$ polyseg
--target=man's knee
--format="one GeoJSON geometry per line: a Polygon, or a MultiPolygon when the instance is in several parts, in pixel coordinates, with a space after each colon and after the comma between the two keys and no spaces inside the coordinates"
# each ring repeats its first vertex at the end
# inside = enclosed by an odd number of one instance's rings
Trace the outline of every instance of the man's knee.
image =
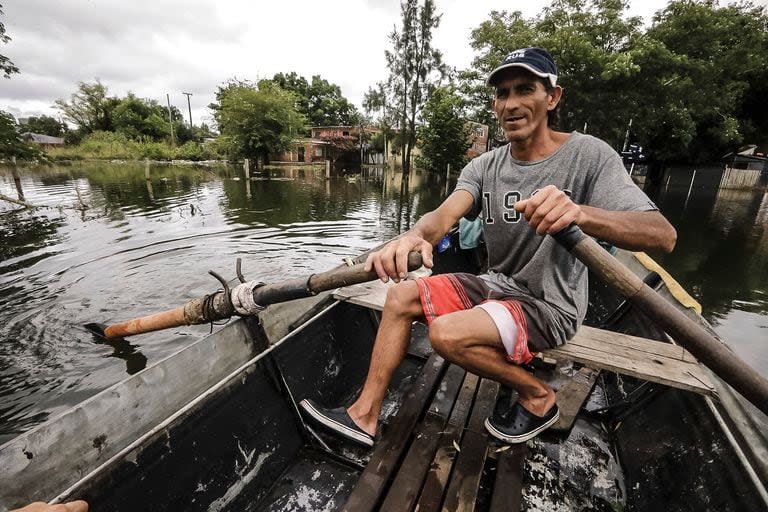
{"type": "Polygon", "coordinates": [[[430,343],[434,350],[443,357],[448,359],[453,354],[460,351],[462,339],[456,336],[455,326],[451,326],[452,322],[448,316],[442,316],[433,320],[429,327],[429,337],[430,343]]]}
{"type": "Polygon", "coordinates": [[[418,286],[414,281],[404,281],[389,288],[387,292],[384,309],[400,315],[417,316],[421,315],[422,311],[419,297],[418,286]]]}

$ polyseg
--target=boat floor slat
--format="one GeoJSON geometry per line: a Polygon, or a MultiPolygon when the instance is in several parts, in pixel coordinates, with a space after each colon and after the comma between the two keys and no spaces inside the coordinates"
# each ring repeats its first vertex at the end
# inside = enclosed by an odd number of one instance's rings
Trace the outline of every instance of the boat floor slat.
{"type": "Polygon", "coordinates": [[[560,417],[550,428],[555,431],[569,431],[572,427],[580,411],[587,400],[598,378],[599,371],[588,367],[581,367],[574,375],[564,386],[557,391],[556,399],[560,412],[560,417]]]}
{"type": "Polygon", "coordinates": [[[528,454],[527,443],[521,443],[510,447],[501,453],[498,458],[495,482],[489,512],[519,512],[522,504],[523,474],[524,461],[528,454]]]}
{"type": "Polygon", "coordinates": [[[422,371],[409,392],[395,418],[380,440],[377,442],[375,451],[344,506],[343,510],[354,512],[373,510],[379,501],[387,484],[397,468],[407,445],[403,440],[407,440],[418,420],[423,414],[424,404],[430,402],[448,364],[438,354],[433,354],[426,362],[422,371]]]}
{"type": "Polygon", "coordinates": [[[475,374],[466,373],[462,388],[457,399],[445,429],[441,432],[437,441],[437,448],[426,475],[417,506],[417,510],[421,512],[433,512],[439,510],[442,503],[443,497],[457,454],[454,443],[458,444],[462,437],[475,395],[477,390],[479,379],[475,374]]]}
{"type": "Polygon", "coordinates": [[[380,510],[385,511],[399,512],[403,510],[411,510],[417,498],[431,461],[436,451],[440,433],[445,425],[458,394],[466,372],[461,368],[455,365],[450,365],[440,389],[425,415],[424,419],[414,432],[413,440],[382,505],[380,510]]]}

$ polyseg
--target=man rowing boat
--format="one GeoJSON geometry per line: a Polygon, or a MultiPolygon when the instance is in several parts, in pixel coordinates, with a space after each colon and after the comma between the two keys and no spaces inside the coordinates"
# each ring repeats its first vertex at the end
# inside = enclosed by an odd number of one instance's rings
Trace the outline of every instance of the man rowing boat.
{"type": "Polygon", "coordinates": [[[494,112],[509,144],[475,158],[463,169],[454,192],[435,210],[426,214],[405,234],[369,256],[365,269],[374,268],[383,282],[392,279],[399,284],[389,289],[366,380],[359,398],[347,408],[327,409],[308,399],[300,404],[306,415],[324,427],[360,444],[372,446],[383,399],[394,372],[406,355],[413,320],[422,319],[429,325],[429,339],[434,349],[446,359],[484,378],[492,379],[518,392],[518,400],[508,411],[498,408],[485,423],[490,435],[508,443],[525,442],[551,426],[559,418],[555,391],[523,368],[537,352],[563,344],[574,335],[587,310],[587,268],[545,234],[553,234],[574,223],[585,233],[625,249],[672,251],[676,241],[676,231],[641,190],[631,181],[618,154],[602,141],[588,135],[556,131],[552,125],[563,90],[557,83],[557,67],[549,53],[536,47],[512,51],[488,77],[487,84],[495,88],[494,112]],[[408,251],[421,251],[426,267],[432,267],[432,247],[463,217],[471,219],[481,217],[488,254],[488,272],[480,276],[458,273],[405,281],[408,251]]]}

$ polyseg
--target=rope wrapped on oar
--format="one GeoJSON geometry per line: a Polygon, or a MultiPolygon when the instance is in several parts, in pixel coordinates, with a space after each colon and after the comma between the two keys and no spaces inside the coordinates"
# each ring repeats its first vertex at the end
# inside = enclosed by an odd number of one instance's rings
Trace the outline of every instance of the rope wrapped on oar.
{"type": "MultiPolygon", "coordinates": [[[[253,281],[240,284],[231,291],[224,285],[224,290],[195,299],[177,308],[147,316],[108,326],[88,323],[87,328],[108,339],[123,337],[186,325],[197,325],[227,319],[236,314],[244,316],[257,314],[267,306],[271,304],[309,297],[328,290],[375,280],[378,276],[374,270],[365,271],[362,262],[351,266],[344,265],[321,273],[277,283],[269,284],[253,281]]],[[[411,252],[408,258],[408,270],[412,271],[422,267],[421,253],[411,252]]]]}

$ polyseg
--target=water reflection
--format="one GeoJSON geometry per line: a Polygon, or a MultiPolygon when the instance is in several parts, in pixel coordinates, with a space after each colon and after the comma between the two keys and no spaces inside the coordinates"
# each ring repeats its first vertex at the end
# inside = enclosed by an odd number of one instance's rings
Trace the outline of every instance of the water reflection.
{"type": "MultiPolygon", "coordinates": [[[[338,265],[343,257],[355,255],[411,227],[417,218],[438,206],[447,193],[443,176],[415,173],[405,180],[400,172],[378,168],[347,170],[344,176],[325,179],[323,168],[301,167],[270,168],[248,177],[240,167],[149,166],[143,163],[92,163],[45,168],[0,169],[0,194],[16,195],[41,208],[29,210],[0,200],[0,443],[24,430],[208,333],[209,326],[185,327],[110,344],[99,343],[82,325],[124,320],[177,306],[219,287],[207,273],[209,269],[233,278],[236,257],[244,260],[243,271],[248,278],[270,282],[305,275],[338,265]]],[[[718,178],[699,168],[692,186],[692,169],[680,168],[654,194],[660,207],[678,229],[680,240],[674,253],[659,259],[702,304],[709,318],[738,351],[768,373],[765,356],[768,277],[768,200],[763,192],[717,191],[718,178]]]]}
{"type": "Polygon", "coordinates": [[[658,258],[665,268],[701,303],[705,317],[714,324],[716,330],[745,359],[753,362],[763,373],[768,373],[768,276],[768,194],[763,190],[719,189],[722,168],[698,168],[694,182],[691,187],[694,168],[679,167],[672,170],[669,181],[663,189],[657,192],[656,200],[660,208],[678,230],[678,243],[674,253],[658,258]]]}
{"type": "Polygon", "coordinates": [[[414,217],[435,206],[441,197],[421,191],[421,178],[413,177],[400,195],[402,177],[376,168],[351,172],[347,177],[324,179],[324,171],[307,168],[269,169],[248,179],[240,168],[226,166],[210,167],[149,166],[143,163],[92,163],[67,166],[0,170],[0,194],[22,193],[27,201],[41,208],[25,209],[0,201],[0,386],[0,443],[126,376],[170,354],[208,332],[209,326],[188,327],[108,344],[97,341],[82,325],[93,322],[109,323],[174,307],[219,287],[207,273],[210,268],[234,278],[234,259],[242,256],[247,277],[268,282],[303,275],[338,265],[345,256],[355,255],[391,237],[413,222],[414,217]]]}

